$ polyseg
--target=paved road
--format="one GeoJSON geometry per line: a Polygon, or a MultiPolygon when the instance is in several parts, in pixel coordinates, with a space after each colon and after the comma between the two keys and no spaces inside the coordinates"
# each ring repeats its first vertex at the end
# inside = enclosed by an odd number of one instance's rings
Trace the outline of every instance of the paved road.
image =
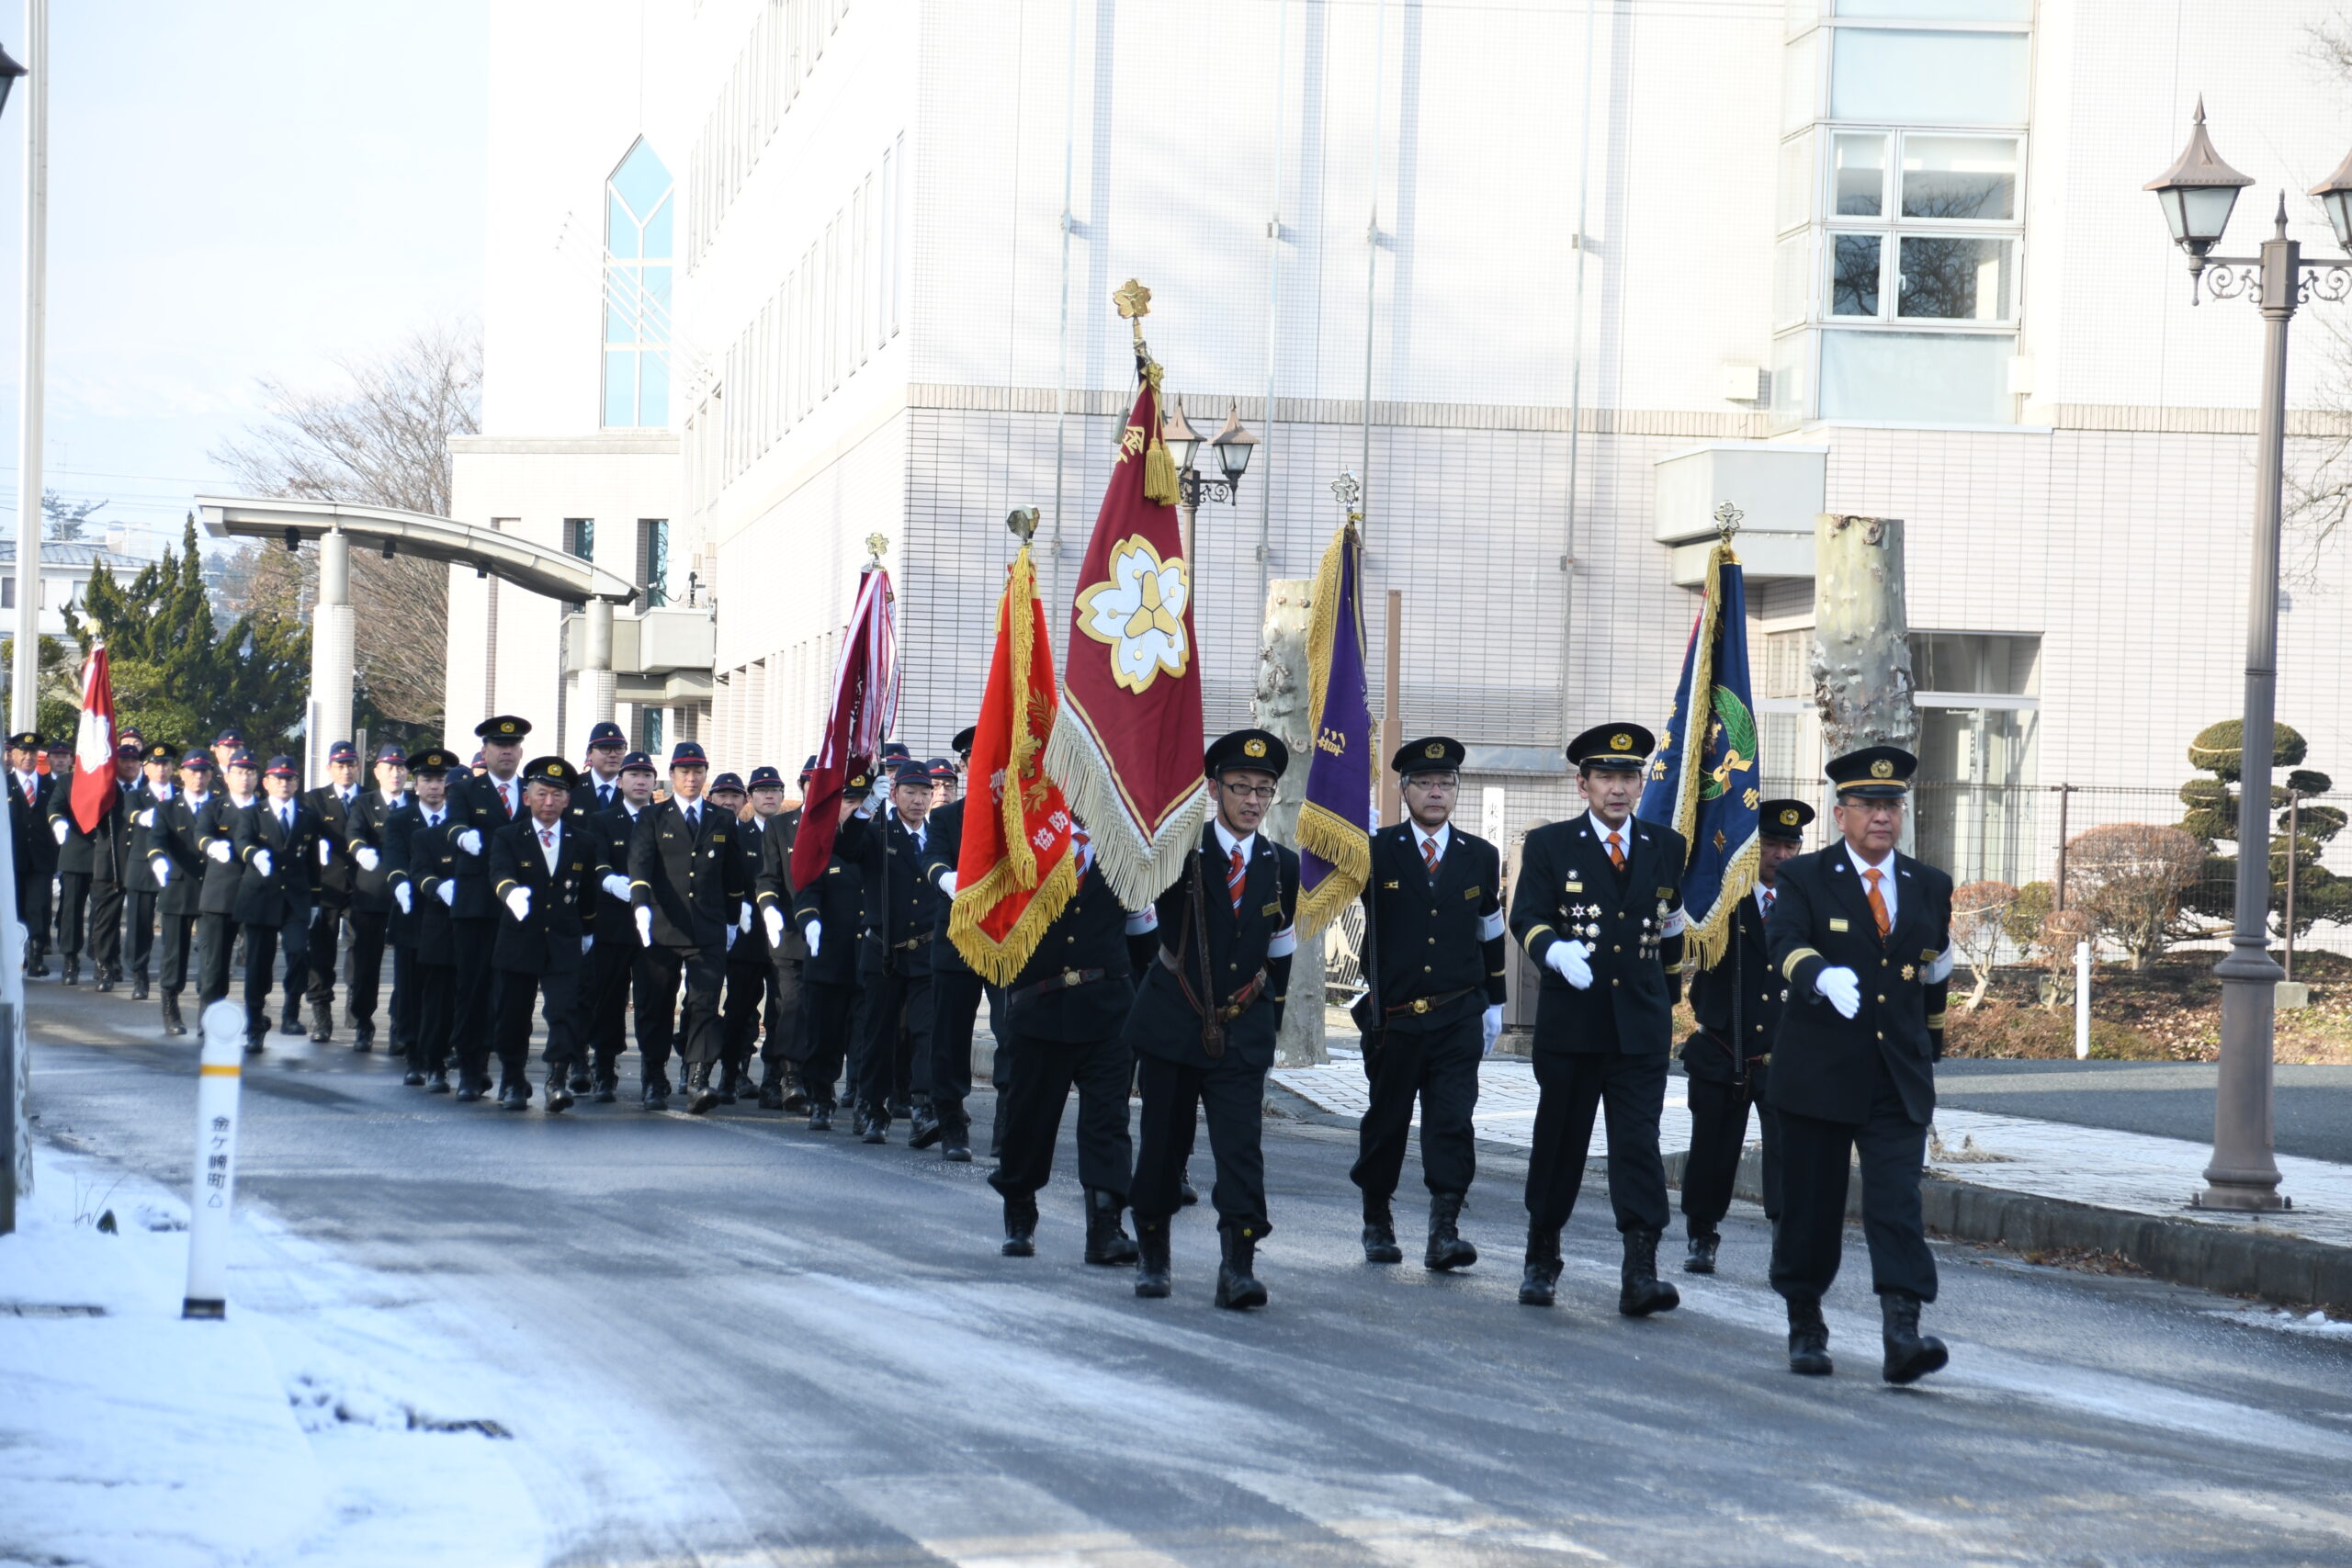
{"type": "MultiPolygon", "coordinates": [[[[2211,1316],[2229,1303],[2168,1286],[2050,1271],[1960,1247],[1940,1248],[1946,1292],[1930,1323],[1955,1343],[1953,1371],[1915,1391],[1882,1386],[1858,1247],[1831,1316],[1841,1374],[1817,1382],[1787,1374],[1760,1218],[1743,1208],[1727,1227],[1725,1274],[1688,1287],[1683,1311],[1639,1324],[1614,1316],[1614,1235],[1590,1203],[1571,1224],[1561,1309],[1516,1306],[1514,1168],[1492,1160],[1465,1223],[1492,1260],[1456,1279],[1359,1261],[1346,1134],[1290,1122],[1268,1126],[1274,1235],[1261,1256],[1272,1308],[1237,1316],[1208,1304],[1215,1240],[1204,1210],[1178,1223],[1176,1297],[1138,1303],[1124,1272],[1083,1268],[1075,1186],[1049,1190],[1036,1259],[1001,1259],[984,1166],[947,1167],[897,1145],[876,1150],[740,1108],[701,1121],[617,1107],[518,1117],[403,1090],[381,1062],[333,1051],[301,1066],[267,1057],[248,1073],[240,1189],[297,1231],[398,1284],[389,1302],[507,1371],[500,1409],[564,1563],[1675,1564],[2323,1563],[2352,1555],[2352,1346],[2211,1316]]],[[[40,988],[34,1085],[45,1134],[183,1182],[193,1052],[152,1040],[146,1009],[40,988]]]]}
{"type": "MultiPolygon", "coordinates": [[[[2217,1068],[2214,1065],[2094,1061],[2013,1061],[1951,1058],[1938,1066],[1939,1101],[1963,1110],[2007,1113],[2208,1143],[2212,1135],[2217,1068]]],[[[2352,1164],[2352,1066],[2278,1066],[2276,1072],[2276,1147],[2282,1153],[2352,1164]]]]}

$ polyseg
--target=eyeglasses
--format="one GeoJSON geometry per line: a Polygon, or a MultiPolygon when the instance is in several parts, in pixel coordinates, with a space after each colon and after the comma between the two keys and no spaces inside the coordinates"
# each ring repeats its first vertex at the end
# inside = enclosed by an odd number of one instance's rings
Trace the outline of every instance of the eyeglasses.
{"type": "Polygon", "coordinates": [[[1408,774],[1403,781],[1404,788],[1424,791],[1457,788],[1459,782],[1458,775],[1453,773],[1408,774]]]}
{"type": "Polygon", "coordinates": [[[1272,801],[1278,795],[1278,787],[1273,785],[1255,786],[1233,783],[1224,783],[1223,787],[1238,797],[1260,801],[1272,801]]]}

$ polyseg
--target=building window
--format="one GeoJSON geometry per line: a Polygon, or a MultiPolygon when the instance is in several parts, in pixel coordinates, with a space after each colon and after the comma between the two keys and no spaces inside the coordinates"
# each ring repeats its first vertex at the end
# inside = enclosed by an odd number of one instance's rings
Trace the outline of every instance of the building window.
{"type": "Polygon", "coordinates": [[[669,604],[668,581],[669,570],[669,524],[667,520],[640,519],[639,523],[638,584],[643,591],[643,606],[647,608],[660,607],[669,604]]]}
{"type": "Polygon", "coordinates": [[[605,182],[603,425],[607,428],[667,427],[669,421],[671,316],[673,206],[672,176],[648,143],[639,138],[605,182]]]}
{"type": "Polygon", "coordinates": [[[2037,636],[1934,632],[1912,634],[1913,675],[1921,721],[1917,830],[1920,858],[1949,870],[1959,883],[1987,878],[2018,884],[2033,876],[2041,637],[2037,636]]]}
{"type": "Polygon", "coordinates": [[[658,759],[664,743],[663,710],[656,707],[641,706],[638,709],[639,740],[638,750],[644,751],[649,757],[658,759]]]}
{"type": "Polygon", "coordinates": [[[564,547],[567,552],[582,559],[593,560],[594,554],[595,525],[593,518],[571,518],[564,521],[564,547]]]}

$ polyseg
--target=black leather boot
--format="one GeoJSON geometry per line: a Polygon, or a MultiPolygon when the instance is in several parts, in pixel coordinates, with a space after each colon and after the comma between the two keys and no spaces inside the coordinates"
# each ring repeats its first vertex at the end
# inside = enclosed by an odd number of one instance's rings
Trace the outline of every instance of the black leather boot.
{"type": "Polygon", "coordinates": [[[1431,1199],[1424,1265],[1427,1269],[1442,1271],[1472,1266],[1479,1258],[1476,1247],[1458,1235],[1457,1224],[1464,1195],[1458,1193],[1433,1193],[1431,1199]]]}
{"type": "Polygon", "coordinates": [[[1890,1291],[1881,1293],[1884,1358],[1882,1376],[1888,1383],[1905,1384],[1948,1365],[1949,1350],[1940,1338],[1919,1334],[1920,1298],[1907,1292],[1890,1291]]]}
{"type": "Polygon", "coordinates": [[[247,1055],[256,1055],[266,1053],[266,1039],[261,1035],[249,1033],[246,1040],[245,1052],[247,1055]]]}
{"type": "Polygon", "coordinates": [[[575,1098],[583,1097],[593,1092],[596,1082],[585,1061],[576,1060],[571,1066],[568,1076],[568,1088],[575,1098]]]}
{"type": "Polygon", "coordinates": [[[569,1084],[569,1072],[559,1064],[548,1070],[545,1085],[546,1109],[551,1114],[560,1112],[573,1105],[575,1097],[569,1084]]]}
{"type": "Polygon", "coordinates": [[[641,1101],[643,1108],[650,1111],[665,1111],[668,1108],[668,1098],[670,1087],[665,1076],[643,1080],[641,1101]]]}
{"type": "Polygon", "coordinates": [[[183,1035],[187,1033],[187,1028],[180,1010],[178,998],[171,994],[161,998],[160,1005],[162,1026],[168,1035],[183,1035]]]}
{"type": "Polygon", "coordinates": [[[812,1133],[829,1133],[831,1129],[834,1106],[829,1103],[819,1101],[810,1104],[808,1111],[807,1130],[812,1133]]]}
{"type": "Polygon", "coordinates": [[[1199,1195],[1189,1177],[1188,1161],[1185,1166],[1180,1168],[1179,1189],[1179,1201],[1181,1206],[1193,1206],[1199,1201],[1199,1195]]]}
{"type": "Polygon", "coordinates": [[[150,998],[150,976],[143,971],[132,975],[132,987],[130,999],[137,1001],[143,1001],[150,998]]]}
{"type": "Polygon", "coordinates": [[[80,978],[80,960],[77,954],[66,954],[62,961],[62,984],[69,987],[78,987],[80,978]]]}
{"type": "Polygon", "coordinates": [[[96,990],[102,993],[112,992],[118,976],[113,967],[104,963],[98,963],[94,967],[96,990]]]}
{"type": "Polygon", "coordinates": [[[312,1003],[310,1009],[311,1018],[310,1037],[313,1042],[323,1043],[332,1039],[333,1028],[330,1008],[324,1003],[312,1003]]]}
{"type": "Polygon", "coordinates": [[[910,1148],[921,1150],[929,1148],[938,1142],[942,1134],[942,1125],[934,1109],[928,1102],[914,1106],[911,1116],[911,1125],[908,1142],[910,1148]]]}
{"type": "Polygon", "coordinates": [[[1786,1304],[1789,1327],[1788,1345],[1790,1371],[1805,1376],[1828,1376],[1835,1369],[1827,1348],[1828,1332],[1817,1297],[1789,1298],[1786,1304]]]}
{"type": "Polygon", "coordinates": [[[1363,1224],[1361,1239],[1365,1260],[1370,1263],[1394,1264],[1402,1262],[1403,1254],[1394,1233],[1393,1216],[1388,1199],[1366,1196],[1363,1202],[1363,1224]]]}
{"type": "Polygon", "coordinates": [[[1716,1255],[1720,1238],[1718,1234],[1711,1230],[1694,1229],[1689,1233],[1683,1272],[1694,1274],[1712,1275],[1716,1272],[1716,1255]]]}
{"type": "Polygon", "coordinates": [[[595,1073],[593,1098],[596,1103],[616,1103],[617,1096],[617,1074],[606,1069],[595,1073]]]}
{"type": "Polygon", "coordinates": [[[723,1062],[716,1092],[718,1104],[735,1104],[745,1089],[744,1077],[738,1066],[731,1062],[723,1062]]]}
{"type": "Polygon", "coordinates": [[[1548,1307],[1555,1303],[1556,1283],[1563,1267],[1559,1246],[1559,1231],[1531,1223],[1525,1253],[1522,1280],[1518,1299],[1521,1304],[1548,1307]]]}
{"type": "Polygon", "coordinates": [[[1678,1289],[1657,1279],[1656,1263],[1659,1232],[1633,1229],[1624,1233],[1619,1306],[1620,1314],[1638,1317],[1673,1309],[1680,1304],[1678,1289]]]}
{"type": "Polygon", "coordinates": [[[811,1108],[810,1098],[798,1080],[798,1072],[787,1063],[783,1069],[783,1094],[781,1109],[787,1113],[804,1113],[811,1108]]]}
{"type": "Polygon", "coordinates": [[[1136,1241],[1138,1255],[1134,1290],[1136,1296],[1143,1298],[1164,1298],[1170,1295],[1171,1288],[1171,1269],[1169,1228],[1167,1220],[1145,1221],[1138,1217],[1136,1241]]]}
{"type": "Polygon", "coordinates": [[[451,1093],[451,1084],[446,1068],[435,1068],[430,1073],[426,1086],[427,1093],[443,1094],[451,1093]]]}
{"type": "Polygon", "coordinates": [[[1124,1202],[1118,1196],[1106,1190],[1090,1190],[1086,1192],[1087,1222],[1084,1260],[1088,1265],[1124,1266],[1136,1262],[1139,1248],[1125,1232],[1120,1222],[1124,1202]]]}
{"type": "Polygon", "coordinates": [[[308,1032],[300,1018],[299,1006],[289,1003],[282,1014],[278,1032],[291,1036],[306,1036],[308,1032]]]}
{"type": "Polygon", "coordinates": [[[1222,1253],[1214,1303],[1219,1307],[1241,1310],[1265,1305],[1268,1292],[1253,1274],[1255,1240],[1254,1231],[1248,1225],[1219,1229],[1222,1253]]]}
{"type": "Polygon", "coordinates": [[[1034,1236],[1038,1213],[1034,1195],[1006,1195],[1003,1200],[1005,1239],[1001,1247],[1002,1256],[1024,1258],[1034,1256],[1035,1250],[1034,1236]]]}
{"type": "Polygon", "coordinates": [[[776,1068],[770,1065],[763,1071],[758,1092],[757,1103],[760,1109],[770,1111],[783,1111],[786,1109],[782,1080],[776,1068]]]}
{"type": "Polygon", "coordinates": [[[869,1108],[863,1111],[861,1118],[861,1141],[872,1145],[887,1144],[890,1118],[887,1111],[877,1108],[869,1108]]]}
{"type": "Polygon", "coordinates": [[[686,1108],[689,1114],[705,1115],[719,1102],[719,1094],[711,1082],[710,1063],[696,1063],[690,1068],[688,1079],[688,1103],[686,1108]]]}

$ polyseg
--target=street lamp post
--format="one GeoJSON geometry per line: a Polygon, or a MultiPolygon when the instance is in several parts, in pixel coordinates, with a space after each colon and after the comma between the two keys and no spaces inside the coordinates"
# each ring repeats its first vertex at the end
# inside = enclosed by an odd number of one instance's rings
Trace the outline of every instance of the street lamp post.
{"type": "Polygon", "coordinates": [[[1162,429],[1162,438],[1172,455],[1178,472],[1182,547],[1192,584],[1197,585],[1202,580],[1195,542],[1195,519],[1198,506],[1204,499],[1221,501],[1229,505],[1237,503],[1238,486],[1259,438],[1240,424],[1237,403],[1229,404],[1228,420],[1216,436],[1206,441],[1218,461],[1219,475],[1203,475],[1195,468],[1198,452],[1204,441],[1183,415],[1180,400],[1172,399],[1162,429]]]}
{"type": "MultiPolygon", "coordinates": [[[[2206,291],[2220,299],[2245,298],[2258,307],[2265,324],[2265,354],[2256,443],[2257,469],[2241,754],[2237,872],[2232,950],[2215,967],[2223,987],[2213,1151],[2195,1207],[2236,1212],[2269,1212],[2290,1207],[2274,1156],[2273,1072],[2276,988],[2285,973],[2268,954],[2270,795],[2273,766],[2288,332],[2297,307],[2306,298],[2338,301],[2352,296],[2352,260],[2304,260],[2298,242],[2288,237],[2284,192],[2280,194],[2273,234],[2253,257],[2213,256],[2240,189],[2255,182],[2223,163],[2208,139],[2200,97],[2189,142],[2173,166],[2145,186],[2157,196],[2175,240],[2189,256],[2193,303],[2206,291]]],[[[2352,256],[2352,155],[2311,195],[2320,198],[2342,247],[2352,256]]]]}
{"type": "Polygon", "coordinates": [[[0,72],[0,82],[12,88],[17,76],[25,76],[24,286],[20,407],[19,492],[16,574],[17,592],[9,726],[13,730],[37,729],[45,394],[48,0],[26,0],[26,64],[0,72]]]}

